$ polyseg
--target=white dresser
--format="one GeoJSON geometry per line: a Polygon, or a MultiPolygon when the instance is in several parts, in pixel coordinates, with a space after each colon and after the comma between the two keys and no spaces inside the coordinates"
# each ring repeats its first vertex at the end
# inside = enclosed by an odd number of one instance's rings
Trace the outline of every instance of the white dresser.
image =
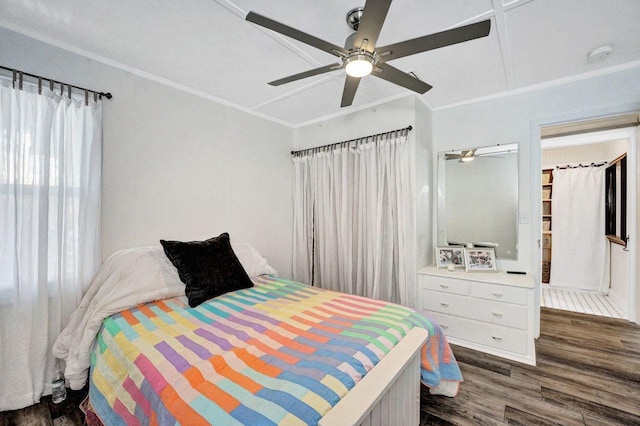
{"type": "Polygon", "coordinates": [[[449,271],[430,266],[418,270],[418,281],[422,311],[438,322],[451,343],[532,365],[535,365],[534,326],[534,283],[531,275],[508,274],[504,272],[466,272],[462,270],[449,271]]]}

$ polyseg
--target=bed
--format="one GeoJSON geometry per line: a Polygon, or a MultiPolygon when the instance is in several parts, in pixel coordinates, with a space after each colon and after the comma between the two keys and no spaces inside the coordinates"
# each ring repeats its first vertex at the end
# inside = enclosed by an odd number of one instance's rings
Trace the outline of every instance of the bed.
{"type": "Polygon", "coordinates": [[[73,389],[81,388],[89,381],[88,406],[105,425],[126,424],[317,424],[321,425],[370,424],[419,424],[420,383],[427,385],[432,393],[455,396],[462,376],[447,341],[437,325],[408,308],[394,304],[325,290],[277,277],[272,267],[250,246],[234,245],[233,249],[251,280],[251,286],[221,294],[192,307],[179,273],[160,247],[136,248],[116,253],[105,262],[69,323],[54,345],[54,355],[66,361],[65,375],[73,389]]]}

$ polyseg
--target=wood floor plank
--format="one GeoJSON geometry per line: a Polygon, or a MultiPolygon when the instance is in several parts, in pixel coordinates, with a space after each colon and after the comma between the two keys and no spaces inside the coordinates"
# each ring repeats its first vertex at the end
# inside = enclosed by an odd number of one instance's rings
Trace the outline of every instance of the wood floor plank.
{"type": "Polygon", "coordinates": [[[628,353],[633,354],[639,357],[640,357],[640,342],[637,342],[629,340],[623,338],[621,341],[623,345],[624,350],[628,353]]]}
{"type": "Polygon", "coordinates": [[[564,380],[603,390],[620,396],[624,398],[637,398],[640,393],[640,383],[622,379],[617,377],[587,370],[581,368],[564,362],[559,362],[541,357],[538,361],[537,369],[557,378],[560,377],[564,380]]]}
{"type": "MultiPolygon", "coordinates": [[[[638,380],[640,373],[640,327],[626,321],[546,309],[541,310],[541,338],[536,341],[538,366],[531,366],[513,362],[465,348],[453,347],[454,353],[460,363],[465,381],[460,388],[466,398],[476,398],[497,411],[504,404],[504,422],[511,424],[584,424],[594,426],[621,424],[640,424],[636,416],[639,406],[640,384],[638,380]],[[532,392],[538,386],[541,397],[536,398],[532,392]],[[514,383],[526,383],[521,389],[514,383]]],[[[453,398],[435,415],[440,419],[448,421],[459,416],[454,408],[457,398],[453,398]]],[[[431,413],[431,407],[426,406],[422,408],[426,414],[431,413]]],[[[473,413],[466,412],[464,419],[473,413]]]]}
{"type": "Polygon", "coordinates": [[[528,426],[532,425],[541,426],[563,426],[562,422],[561,424],[554,421],[543,418],[533,414],[510,407],[506,407],[505,416],[505,420],[509,425],[528,426]]]}
{"type": "Polygon", "coordinates": [[[533,415],[551,422],[557,422],[565,426],[583,426],[584,422],[581,414],[579,414],[570,409],[565,408],[557,405],[548,403],[542,400],[538,400],[524,397],[526,398],[515,399],[508,404],[505,410],[509,408],[516,409],[533,415]]]}
{"type": "Polygon", "coordinates": [[[46,402],[41,402],[35,405],[19,410],[4,412],[3,426],[53,426],[53,422],[50,414],[46,402]]]}
{"type": "Polygon", "coordinates": [[[455,424],[449,421],[440,418],[431,413],[422,410],[421,415],[421,419],[420,426],[455,426],[455,424]]]}
{"type": "Polygon", "coordinates": [[[460,391],[456,398],[455,404],[466,408],[471,411],[493,419],[497,421],[502,421],[504,418],[505,403],[498,398],[489,398],[480,387],[474,385],[472,381],[468,380],[465,385],[460,391]]]}
{"type": "MultiPolygon", "coordinates": [[[[566,314],[565,310],[562,315],[553,315],[545,314],[545,320],[548,325],[553,325],[540,330],[542,334],[552,333],[559,329],[563,332],[587,334],[592,333],[593,320],[594,316],[585,314],[571,313],[566,314]]],[[[626,338],[636,342],[640,342],[640,336],[637,334],[640,329],[640,325],[634,324],[625,320],[601,317],[599,317],[596,329],[600,332],[597,334],[591,334],[595,337],[604,339],[611,338],[626,338]]]]}
{"type": "MultiPolygon", "coordinates": [[[[551,389],[543,388],[543,397],[545,401],[555,404],[559,406],[568,407],[577,412],[588,416],[593,419],[598,419],[602,421],[607,421],[612,424],[636,425],[640,424],[640,415],[635,415],[628,412],[616,409],[612,407],[612,401],[603,399],[600,403],[579,398],[551,389]]],[[[639,402],[636,399],[636,404],[639,402]]]]}
{"type": "Polygon", "coordinates": [[[539,360],[537,368],[530,368],[514,367],[512,371],[512,377],[525,381],[529,380],[542,386],[555,389],[574,396],[596,402],[604,400],[609,401],[611,406],[634,414],[640,414],[640,408],[637,403],[640,392],[640,384],[632,382],[626,382],[616,378],[606,377],[576,368],[570,365],[557,365],[545,360],[539,360]]]}
{"type": "Polygon", "coordinates": [[[580,346],[576,343],[569,345],[547,338],[540,338],[536,343],[537,352],[540,357],[544,357],[560,362],[565,362],[585,370],[597,372],[598,371],[626,380],[640,382],[640,360],[635,359],[622,351],[616,354],[604,354],[602,351],[588,347],[580,346]]]}
{"type": "Polygon", "coordinates": [[[473,365],[481,368],[485,370],[492,371],[507,376],[510,374],[511,364],[510,362],[498,357],[488,354],[481,353],[477,351],[460,346],[452,345],[451,346],[457,360],[465,363],[469,365],[473,365]]]}
{"type": "Polygon", "coordinates": [[[629,426],[628,424],[613,422],[612,421],[607,419],[607,420],[598,419],[584,414],[585,426],[629,426]]]}
{"type": "Polygon", "coordinates": [[[489,417],[475,410],[475,408],[466,406],[463,401],[457,401],[457,398],[450,398],[441,396],[437,396],[423,402],[422,407],[422,417],[421,421],[424,421],[427,415],[431,415],[438,419],[446,421],[459,426],[474,426],[481,425],[494,426],[507,424],[502,421],[489,417]]]}
{"type": "Polygon", "coordinates": [[[583,425],[582,416],[562,407],[552,404],[546,404],[542,398],[540,385],[511,377],[507,377],[472,366],[467,365],[463,363],[461,366],[465,380],[461,388],[469,391],[486,406],[506,407],[510,407],[525,411],[531,412],[550,421],[557,419],[562,419],[562,423],[568,425],[583,425]]]}

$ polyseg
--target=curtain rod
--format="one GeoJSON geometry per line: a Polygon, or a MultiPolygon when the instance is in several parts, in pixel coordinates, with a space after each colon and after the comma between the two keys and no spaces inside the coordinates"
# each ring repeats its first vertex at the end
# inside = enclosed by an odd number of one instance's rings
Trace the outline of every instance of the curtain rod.
{"type": "Polygon", "coordinates": [[[335,143],[305,149],[296,151],[291,151],[291,155],[295,156],[310,151],[316,151],[337,146],[340,145],[352,143],[352,142],[364,139],[373,138],[380,136],[385,135],[396,132],[407,131],[407,132],[412,130],[412,126],[410,125],[407,127],[403,128],[385,132],[375,134],[359,138],[356,138],[335,143]]]}
{"type": "Polygon", "coordinates": [[[101,100],[103,96],[107,99],[112,99],[113,95],[109,92],[102,92],[84,88],[55,80],[45,77],[29,73],[0,65],[0,69],[4,69],[13,73],[13,84],[15,88],[18,83],[18,87],[21,91],[23,82],[23,77],[26,76],[34,78],[38,80],[38,93],[41,93],[42,89],[42,80],[49,81],[49,90],[53,91],[56,84],[60,84],[61,95],[63,95],[65,85],[67,88],[68,96],[71,97],[71,88],[86,92],[85,93],[85,103],[88,103],[88,93],[90,92],[94,94],[94,99],[98,96],[101,100]]]}
{"type": "Polygon", "coordinates": [[[569,165],[569,164],[565,166],[556,166],[556,169],[565,169],[578,168],[599,167],[606,165],[609,162],[605,161],[604,162],[596,163],[584,164],[580,163],[577,165],[569,165]]]}

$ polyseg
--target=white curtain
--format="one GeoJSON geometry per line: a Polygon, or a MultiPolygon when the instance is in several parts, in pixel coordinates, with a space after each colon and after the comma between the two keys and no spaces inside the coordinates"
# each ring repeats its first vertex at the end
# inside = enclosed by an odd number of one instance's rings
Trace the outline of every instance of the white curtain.
{"type": "Polygon", "coordinates": [[[0,411],[21,408],[38,402],[41,396],[51,393],[51,378],[55,363],[51,350],[52,344],[78,304],[84,291],[99,265],[99,222],[101,166],[101,102],[92,102],[86,107],[84,99],[70,99],[45,90],[40,96],[29,84],[23,90],[13,89],[10,80],[0,82],[0,411]]]}
{"type": "Polygon", "coordinates": [[[389,133],[361,141],[354,147],[343,146],[301,156],[294,157],[294,279],[324,288],[401,303],[412,307],[415,302],[414,242],[415,228],[413,182],[410,153],[407,131],[389,133]]]}
{"type": "Polygon", "coordinates": [[[552,251],[550,285],[584,290],[599,291],[605,294],[608,290],[609,262],[608,244],[605,235],[605,167],[579,167],[575,168],[557,169],[553,172],[552,207],[552,251]]]}

